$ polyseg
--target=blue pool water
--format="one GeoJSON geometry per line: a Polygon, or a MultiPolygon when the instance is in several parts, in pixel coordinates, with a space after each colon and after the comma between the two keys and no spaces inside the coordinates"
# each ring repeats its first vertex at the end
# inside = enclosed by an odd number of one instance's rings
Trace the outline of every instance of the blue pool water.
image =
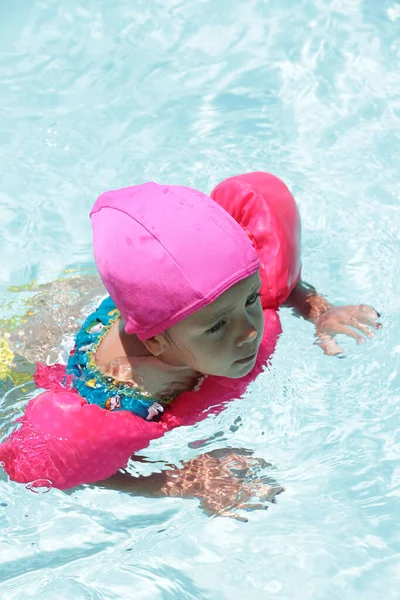
{"type": "MultiPolygon", "coordinates": [[[[249,449],[273,465],[266,472],[287,489],[268,510],[248,513],[249,523],[205,516],[195,500],[137,498],[115,491],[86,486],[69,495],[56,490],[38,495],[0,474],[0,595],[2,600],[39,599],[198,599],[397,600],[400,596],[400,444],[399,175],[400,151],[400,4],[394,0],[249,0],[233,3],[226,0],[145,0],[110,2],[103,0],[23,0],[0,3],[0,298],[2,303],[0,347],[3,369],[9,357],[5,341],[11,318],[24,312],[33,294],[25,285],[49,283],[68,273],[86,275],[93,267],[88,212],[96,196],[104,190],[152,179],[196,187],[206,192],[224,177],[246,171],[267,170],[283,178],[296,195],[302,216],[304,277],[336,303],[370,303],[383,313],[384,328],[372,342],[358,348],[345,339],[346,361],[325,357],[313,343],[313,327],[282,310],[283,331],[270,370],[259,377],[243,400],[231,403],[224,413],[191,428],[182,428],[153,443],[143,455],[154,461],[153,470],[193,458],[198,452],[230,446],[249,449]]],[[[29,374],[2,387],[0,436],[4,437],[28,400],[36,394],[29,374]]]]}

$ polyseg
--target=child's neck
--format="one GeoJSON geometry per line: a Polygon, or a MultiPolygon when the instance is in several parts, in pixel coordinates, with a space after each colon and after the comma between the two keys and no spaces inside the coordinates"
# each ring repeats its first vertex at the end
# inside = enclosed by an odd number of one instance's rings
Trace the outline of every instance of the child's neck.
{"type": "Polygon", "coordinates": [[[195,387],[202,375],[189,367],[180,367],[169,365],[162,360],[162,356],[157,358],[152,355],[136,335],[130,335],[126,334],[123,321],[119,319],[109,330],[103,339],[96,353],[95,359],[96,363],[103,373],[111,376],[116,380],[133,382],[139,385],[147,392],[159,399],[176,396],[182,392],[191,390],[195,387]]]}

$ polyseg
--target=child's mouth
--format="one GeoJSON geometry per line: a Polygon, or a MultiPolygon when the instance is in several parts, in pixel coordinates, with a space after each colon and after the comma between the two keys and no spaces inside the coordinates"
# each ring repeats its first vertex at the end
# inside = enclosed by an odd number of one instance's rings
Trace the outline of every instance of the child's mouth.
{"type": "Polygon", "coordinates": [[[246,364],[251,362],[256,358],[257,354],[257,352],[254,352],[254,353],[244,358],[235,361],[235,364],[246,364]]]}

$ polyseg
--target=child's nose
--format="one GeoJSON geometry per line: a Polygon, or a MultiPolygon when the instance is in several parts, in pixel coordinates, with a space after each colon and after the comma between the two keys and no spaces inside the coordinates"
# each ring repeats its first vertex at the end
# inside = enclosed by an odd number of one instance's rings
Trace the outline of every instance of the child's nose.
{"type": "Polygon", "coordinates": [[[257,337],[258,333],[254,326],[249,323],[248,322],[244,332],[240,335],[237,342],[237,346],[239,347],[245,345],[243,344],[254,342],[257,337]]]}

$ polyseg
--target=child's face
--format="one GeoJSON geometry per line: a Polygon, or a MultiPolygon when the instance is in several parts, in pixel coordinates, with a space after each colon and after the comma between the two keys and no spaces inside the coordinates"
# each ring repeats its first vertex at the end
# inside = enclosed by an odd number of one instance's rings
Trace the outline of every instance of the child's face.
{"type": "Polygon", "coordinates": [[[247,374],[254,366],[264,329],[264,318],[259,293],[261,283],[259,271],[231,287],[214,302],[170,328],[165,339],[167,344],[162,356],[163,360],[170,364],[189,367],[204,374],[238,378],[247,374]]]}

